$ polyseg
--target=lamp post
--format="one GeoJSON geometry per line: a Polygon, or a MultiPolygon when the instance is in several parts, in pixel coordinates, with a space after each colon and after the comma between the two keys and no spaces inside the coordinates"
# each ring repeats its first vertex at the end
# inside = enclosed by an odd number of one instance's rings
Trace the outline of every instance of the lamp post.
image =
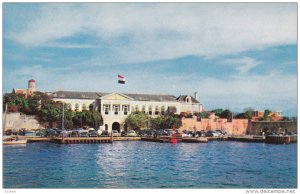
{"type": "Polygon", "coordinates": [[[64,102],[63,102],[62,115],[62,129],[64,129],[64,102]]]}

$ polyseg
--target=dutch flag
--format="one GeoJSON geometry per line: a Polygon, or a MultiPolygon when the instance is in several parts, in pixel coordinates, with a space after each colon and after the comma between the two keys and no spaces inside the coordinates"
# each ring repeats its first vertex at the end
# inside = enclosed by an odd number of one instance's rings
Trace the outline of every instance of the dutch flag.
{"type": "Polygon", "coordinates": [[[125,84],[125,82],[126,80],[124,76],[118,75],[118,83],[121,84],[125,84]]]}

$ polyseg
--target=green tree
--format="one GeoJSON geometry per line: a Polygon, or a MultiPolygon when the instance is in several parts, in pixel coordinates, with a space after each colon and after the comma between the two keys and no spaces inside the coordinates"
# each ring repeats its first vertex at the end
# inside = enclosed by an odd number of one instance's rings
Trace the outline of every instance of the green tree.
{"type": "Polygon", "coordinates": [[[150,119],[151,127],[152,128],[158,129],[163,128],[164,120],[164,116],[159,116],[155,118],[152,118],[150,119]]]}
{"type": "Polygon", "coordinates": [[[8,107],[15,106],[19,112],[24,112],[25,109],[28,108],[28,103],[26,97],[25,99],[25,95],[21,94],[12,93],[8,93],[4,95],[3,100],[3,110],[5,110],[5,106],[7,105],[8,107]]]}
{"type": "Polygon", "coordinates": [[[241,119],[251,119],[252,117],[252,112],[246,111],[247,112],[237,114],[234,118],[241,119]]]}
{"type": "Polygon", "coordinates": [[[224,109],[215,109],[210,112],[214,112],[216,116],[220,116],[222,114],[223,110],[224,109]]]}
{"type": "Polygon", "coordinates": [[[166,115],[163,119],[163,123],[162,128],[174,128],[172,127],[179,128],[182,124],[182,123],[180,115],[170,114],[171,115],[166,115]]]}
{"type": "Polygon", "coordinates": [[[221,118],[227,119],[230,120],[232,119],[233,113],[229,110],[227,109],[223,111],[222,112],[219,116],[221,118]]]}
{"type": "Polygon", "coordinates": [[[206,112],[199,112],[195,114],[197,115],[195,116],[202,118],[208,118],[208,113],[206,112]]]}
{"type": "Polygon", "coordinates": [[[270,110],[266,109],[264,112],[263,119],[266,120],[270,120],[270,117],[269,116],[271,112],[270,110]]]}
{"type": "Polygon", "coordinates": [[[137,130],[138,129],[146,128],[148,124],[148,117],[145,113],[141,112],[133,112],[135,113],[131,113],[127,118],[126,117],[125,124],[127,124],[127,127],[131,129],[137,130]]]}

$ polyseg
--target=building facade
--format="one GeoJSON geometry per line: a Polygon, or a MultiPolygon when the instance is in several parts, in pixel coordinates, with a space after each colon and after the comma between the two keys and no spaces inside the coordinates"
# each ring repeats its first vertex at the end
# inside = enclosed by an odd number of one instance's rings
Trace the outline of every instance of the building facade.
{"type": "MultiPolygon", "coordinates": [[[[113,130],[122,131],[126,129],[126,127],[124,123],[126,118],[133,112],[140,111],[153,117],[170,113],[179,114],[183,113],[187,114],[191,113],[191,114],[204,111],[202,105],[198,99],[197,91],[194,96],[188,95],[181,95],[178,97],[172,95],[150,94],[140,94],[118,93],[92,92],[61,91],[60,91],[46,93],[52,100],[62,102],[71,110],[73,111],[96,110],[100,112],[103,118],[103,125],[101,128],[109,131],[113,130]]],[[[37,91],[35,80],[32,79],[28,81],[28,89],[13,89],[12,93],[23,94],[27,97],[30,96],[37,91]]]]}
{"type": "Polygon", "coordinates": [[[56,91],[58,92],[49,93],[49,95],[53,100],[62,102],[73,111],[96,110],[100,111],[103,118],[103,124],[102,129],[110,131],[113,130],[121,131],[126,130],[125,120],[132,112],[139,111],[143,112],[153,117],[170,113],[179,114],[183,112],[190,113],[202,112],[202,104],[197,100],[197,96],[191,96],[187,95],[176,97],[172,95],[137,94],[110,93],[96,92],[84,92],[62,91],[56,91]]]}

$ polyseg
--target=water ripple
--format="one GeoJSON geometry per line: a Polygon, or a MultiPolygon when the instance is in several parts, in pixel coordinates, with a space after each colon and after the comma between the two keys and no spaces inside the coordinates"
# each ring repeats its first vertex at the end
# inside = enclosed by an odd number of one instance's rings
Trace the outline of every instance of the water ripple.
{"type": "Polygon", "coordinates": [[[4,188],[297,188],[297,144],[283,145],[269,145],[252,143],[226,142],[210,142],[206,144],[191,144],[183,143],[174,145],[149,142],[140,142],[115,142],[111,144],[84,144],[62,145],[47,143],[33,143],[23,147],[13,146],[3,146],[3,168],[4,188]]]}

